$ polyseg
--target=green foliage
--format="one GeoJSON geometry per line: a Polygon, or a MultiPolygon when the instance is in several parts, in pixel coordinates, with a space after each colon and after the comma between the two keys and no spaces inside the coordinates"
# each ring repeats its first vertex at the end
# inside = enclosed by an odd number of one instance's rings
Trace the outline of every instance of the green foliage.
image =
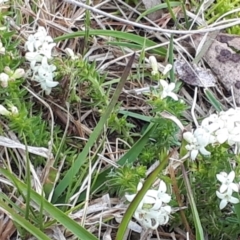
{"type": "MultiPolygon", "coordinates": [[[[216,0],[211,6],[208,10],[205,15],[207,20],[208,20],[208,23],[211,23],[228,12],[240,7],[240,1],[238,0],[216,0]]],[[[240,35],[240,29],[239,25],[235,25],[227,30],[229,32],[227,33],[236,34],[240,35]]],[[[226,16],[224,19],[228,19],[239,18],[240,15],[239,12],[235,12],[226,16]]]]}
{"type": "MultiPolygon", "coordinates": [[[[65,88],[61,89],[64,93],[65,98],[69,103],[82,102],[88,106],[103,108],[108,104],[108,95],[102,85],[104,83],[105,77],[104,75],[100,75],[96,69],[95,63],[90,63],[86,61],[80,57],[76,61],[68,58],[63,60],[59,59],[55,60],[54,64],[56,65],[58,70],[56,78],[60,81],[64,81],[67,86],[67,93],[65,88]]],[[[62,94],[61,92],[58,94],[62,94]]]]}
{"type": "Polygon", "coordinates": [[[145,178],[146,168],[145,166],[140,165],[134,166],[131,164],[125,164],[124,166],[120,167],[115,170],[113,170],[108,174],[108,178],[110,179],[108,182],[109,187],[115,191],[117,191],[117,194],[120,195],[127,192],[130,193],[136,193],[137,189],[136,188],[140,180],[141,179],[145,178]]]}
{"type": "MultiPolygon", "coordinates": [[[[216,174],[217,174],[223,171],[227,172],[231,172],[229,161],[233,156],[228,153],[229,146],[223,145],[212,147],[208,149],[212,154],[208,157],[199,157],[197,161],[187,163],[189,164],[188,169],[190,170],[189,177],[191,181],[191,186],[198,211],[199,217],[201,221],[202,226],[204,230],[208,235],[210,239],[236,239],[236,237],[240,232],[239,227],[236,226],[239,224],[233,225],[228,217],[227,219],[228,212],[231,211],[231,207],[225,208],[223,212],[219,209],[219,205],[220,201],[216,195],[216,191],[219,187],[219,183],[216,178],[216,174]]],[[[192,212],[189,208],[185,214],[193,225],[192,212]]],[[[181,193],[185,195],[185,189],[183,185],[178,185],[181,186],[181,193]]],[[[181,182],[181,179],[178,180],[181,182]]]]}
{"type": "Polygon", "coordinates": [[[119,137],[121,137],[128,142],[132,144],[133,142],[133,140],[131,136],[131,129],[135,127],[133,124],[127,121],[127,117],[123,116],[118,117],[120,116],[117,113],[113,112],[110,116],[108,120],[108,126],[110,130],[110,134],[111,133],[115,132],[119,134],[119,137]]]}

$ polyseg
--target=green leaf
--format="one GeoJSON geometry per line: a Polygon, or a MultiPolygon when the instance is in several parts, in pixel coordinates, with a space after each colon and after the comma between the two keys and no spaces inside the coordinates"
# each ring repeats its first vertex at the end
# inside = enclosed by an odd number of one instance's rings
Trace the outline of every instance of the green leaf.
{"type": "MultiPolygon", "coordinates": [[[[111,30],[89,30],[89,35],[100,36],[105,36],[114,37],[118,39],[123,39],[129,41],[130,43],[134,43],[139,45],[139,48],[143,48],[145,45],[145,48],[152,47],[156,45],[156,43],[155,42],[145,38],[146,37],[137,36],[139,35],[124,32],[111,30]]],[[[58,37],[54,39],[56,42],[64,40],[82,36],[85,36],[85,31],[79,31],[72,33],[63,35],[58,37]]],[[[151,50],[153,52],[162,56],[165,56],[167,51],[166,50],[165,48],[161,47],[151,50]]]]}
{"type": "Polygon", "coordinates": [[[207,98],[213,107],[219,112],[223,110],[223,108],[221,104],[216,98],[213,94],[211,90],[207,88],[203,90],[205,91],[204,92],[207,98]]]}
{"type": "MultiPolygon", "coordinates": [[[[168,8],[168,5],[166,3],[162,3],[162,4],[157,5],[149,9],[148,9],[139,16],[136,20],[136,22],[140,22],[138,21],[140,20],[145,16],[149,14],[157,11],[163,9],[168,8]]],[[[180,6],[181,4],[181,2],[169,2],[169,4],[172,8],[175,7],[180,6]]]]}

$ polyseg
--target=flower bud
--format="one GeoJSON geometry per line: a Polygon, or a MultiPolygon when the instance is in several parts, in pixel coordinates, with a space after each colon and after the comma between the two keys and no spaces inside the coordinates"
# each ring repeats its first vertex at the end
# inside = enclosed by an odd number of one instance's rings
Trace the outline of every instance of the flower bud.
{"type": "Polygon", "coordinates": [[[10,112],[2,105],[0,105],[0,114],[6,116],[7,116],[11,114],[11,112],[10,112]]]}
{"type": "Polygon", "coordinates": [[[154,75],[159,74],[158,68],[158,64],[156,58],[154,56],[150,56],[149,58],[149,62],[151,66],[152,70],[151,74],[154,76],[154,75]]]}
{"type": "Polygon", "coordinates": [[[17,107],[13,105],[10,107],[10,109],[13,116],[19,115],[18,114],[19,112],[17,107]]]}
{"type": "Polygon", "coordinates": [[[9,76],[5,73],[1,73],[0,75],[0,79],[1,85],[4,89],[5,88],[8,86],[9,76]]]}
{"type": "Polygon", "coordinates": [[[5,53],[5,46],[4,48],[2,42],[0,42],[0,54],[4,55],[5,53]]]}
{"type": "Polygon", "coordinates": [[[65,51],[68,56],[73,60],[78,59],[78,58],[74,53],[72,49],[68,48],[66,48],[65,51]]]}
{"type": "Polygon", "coordinates": [[[11,77],[11,79],[16,80],[14,79],[18,79],[24,76],[25,72],[24,69],[20,68],[16,69],[14,73],[11,77]]]}
{"type": "Polygon", "coordinates": [[[14,73],[10,68],[11,67],[7,66],[4,68],[4,72],[10,76],[11,75],[14,73]]]}

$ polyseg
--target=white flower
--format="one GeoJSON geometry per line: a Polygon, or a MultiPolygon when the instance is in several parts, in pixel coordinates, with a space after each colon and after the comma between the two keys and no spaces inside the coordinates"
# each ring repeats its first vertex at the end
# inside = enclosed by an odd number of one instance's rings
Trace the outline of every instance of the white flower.
{"type": "Polygon", "coordinates": [[[34,35],[34,36],[36,39],[41,41],[42,42],[46,42],[50,43],[54,41],[53,40],[51,36],[49,36],[45,28],[41,26],[39,26],[37,31],[34,35]]]}
{"type": "MultiPolygon", "coordinates": [[[[148,228],[155,229],[160,225],[163,225],[167,223],[169,219],[169,216],[171,212],[171,207],[166,204],[166,203],[170,202],[171,198],[171,196],[166,193],[167,188],[165,183],[161,180],[159,186],[158,190],[153,189],[149,189],[138,206],[134,214],[134,216],[138,221],[140,223],[144,226],[148,228]]],[[[128,201],[131,202],[137,194],[133,194],[129,195],[127,193],[125,196],[128,201]]],[[[142,183],[138,183],[138,191],[142,188],[142,183]]]]}
{"type": "Polygon", "coordinates": [[[162,202],[167,203],[169,203],[171,199],[171,196],[170,195],[166,193],[167,189],[165,182],[161,180],[159,186],[159,188],[157,194],[158,198],[162,200],[162,202]]]}
{"type": "Polygon", "coordinates": [[[178,100],[178,98],[176,94],[171,91],[173,91],[175,87],[175,83],[172,83],[168,84],[167,81],[163,80],[160,80],[160,83],[163,89],[162,90],[161,95],[161,99],[163,99],[167,97],[171,97],[172,98],[176,101],[178,100]]]}
{"type": "Polygon", "coordinates": [[[42,60],[41,65],[36,67],[35,69],[35,73],[36,75],[35,80],[40,81],[38,82],[45,81],[53,81],[53,73],[56,69],[56,66],[52,65],[49,65],[47,61],[47,59],[45,56],[42,60]]]}
{"type": "Polygon", "coordinates": [[[51,57],[51,52],[53,47],[57,45],[54,43],[52,43],[44,42],[40,48],[39,47],[38,53],[41,54],[49,59],[51,59],[52,55],[51,57]]]}
{"type": "Polygon", "coordinates": [[[190,152],[190,158],[193,160],[195,160],[199,152],[203,155],[210,155],[210,152],[205,149],[205,147],[209,144],[210,140],[210,134],[202,128],[198,128],[193,132],[195,133],[189,132],[185,132],[183,133],[183,137],[189,144],[186,145],[186,149],[190,152]]]}
{"type": "Polygon", "coordinates": [[[59,83],[55,81],[48,81],[47,79],[44,83],[44,81],[40,82],[41,88],[45,91],[46,95],[49,95],[51,92],[52,88],[57,86],[59,83]]]}
{"type": "Polygon", "coordinates": [[[236,172],[232,171],[228,174],[226,172],[222,172],[216,175],[217,178],[222,184],[219,190],[221,194],[222,193],[224,192],[229,188],[233,190],[233,191],[238,192],[238,186],[235,182],[234,184],[233,181],[235,177],[235,173],[236,172]]]}
{"type": "Polygon", "coordinates": [[[11,114],[11,112],[6,109],[3,105],[0,105],[0,114],[6,116],[12,115],[11,114]]]}
{"type": "Polygon", "coordinates": [[[38,39],[33,35],[29,35],[28,39],[25,44],[25,50],[27,50],[31,52],[33,52],[37,50],[42,44],[42,41],[38,39]]]}
{"type": "Polygon", "coordinates": [[[238,199],[234,197],[232,197],[232,189],[230,188],[228,188],[226,192],[222,193],[221,193],[218,191],[216,191],[216,193],[217,197],[221,199],[219,207],[220,209],[221,210],[226,207],[229,202],[235,204],[239,203],[239,199],[238,199]]]}
{"type": "Polygon", "coordinates": [[[162,207],[160,211],[148,210],[149,211],[142,209],[144,210],[138,210],[134,215],[134,216],[140,224],[142,224],[144,227],[152,229],[157,229],[159,225],[165,225],[169,220],[169,216],[171,212],[170,210],[169,214],[164,208],[168,207],[171,211],[171,207],[169,206],[164,206],[166,207],[162,207]]]}
{"type": "Polygon", "coordinates": [[[0,75],[0,79],[1,85],[4,89],[5,88],[8,86],[9,76],[5,73],[1,73],[0,75]]]}
{"type": "Polygon", "coordinates": [[[150,56],[149,58],[149,62],[151,66],[152,70],[151,74],[154,76],[155,75],[159,74],[158,68],[158,64],[156,59],[155,56],[150,56]]]}
{"type": "Polygon", "coordinates": [[[40,66],[36,67],[35,68],[35,73],[34,80],[39,82],[41,86],[41,87],[46,93],[48,96],[51,92],[51,89],[59,84],[58,82],[54,81],[53,82],[54,73],[52,73],[56,70],[56,66],[48,64],[47,59],[45,56],[42,60],[42,64],[40,66]]]}
{"type": "Polygon", "coordinates": [[[41,46],[45,43],[52,43],[53,41],[53,40],[49,35],[48,37],[47,32],[45,28],[40,26],[35,34],[33,34],[29,35],[27,42],[25,44],[25,49],[31,52],[38,51],[41,46]]]}

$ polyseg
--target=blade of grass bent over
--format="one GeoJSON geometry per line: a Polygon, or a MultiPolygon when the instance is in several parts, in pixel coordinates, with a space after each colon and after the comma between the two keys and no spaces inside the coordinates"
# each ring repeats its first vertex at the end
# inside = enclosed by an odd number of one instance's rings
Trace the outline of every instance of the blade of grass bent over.
{"type": "MultiPolygon", "coordinates": [[[[138,35],[124,32],[112,30],[89,30],[89,35],[98,36],[106,36],[113,37],[119,39],[123,39],[129,41],[130,43],[134,43],[138,44],[141,48],[145,45],[146,49],[148,47],[152,47],[158,44],[151,40],[150,40],[138,35]]],[[[72,33],[63,35],[58,37],[53,40],[57,42],[59,41],[73,38],[83,36],[85,36],[85,31],[79,31],[72,33]]],[[[166,50],[166,49],[162,47],[159,47],[155,49],[150,50],[153,52],[162,56],[165,56],[167,51],[166,50]]]]}
{"type": "Polygon", "coordinates": [[[69,185],[71,185],[72,180],[76,175],[79,171],[81,167],[85,162],[87,160],[87,156],[90,150],[96,142],[100,135],[108,118],[117,102],[120,94],[129,74],[135,57],[135,52],[130,59],[125,69],[114,93],[108,107],[107,107],[105,111],[101,117],[98,123],[85,146],[81,153],[78,156],[76,160],[60,182],[57,186],[55,190],[53,198],[53,202],[56,202],[58,198],[66,189],[69,185]]]}
{"type": "Polygon", "coordinates": [[[156,179],[158,175],[163,169],[165,167],[168,160],[171,157],[175,150],[174,150],[168,154],[168,155],[147,178],[143,185],[143,186],[139,192],[137,194],[133,200],[130,204],[127,210],[124,215],[122,220],[119,226],[116,238],[116,240],[120,240],[124,239],[124,235],[128,226],[129,223],[133,215],[139,204],[148,190],[152,185],[156,179]]]}

